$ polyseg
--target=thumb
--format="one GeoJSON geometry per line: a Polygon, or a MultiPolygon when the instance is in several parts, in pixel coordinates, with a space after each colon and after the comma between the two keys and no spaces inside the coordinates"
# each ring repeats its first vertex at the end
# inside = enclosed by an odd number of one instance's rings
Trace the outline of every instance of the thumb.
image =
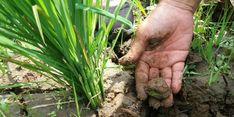
{"type": "Polygon", "coordinates": [[[138,29],[136,33],[136,36],[134,40],[131,45],[131,47],[129,51],[126,55],[119,59],[119,63],[123,65],[130,64],[132,64],[136,62],[139,58],[143,52],[146,48],[146,47],[148,44],[147,39],[148,41],[148,33],[145,33],[147,28],[144,28],[144,22],[143,25],[141,25],[138,29]]]}

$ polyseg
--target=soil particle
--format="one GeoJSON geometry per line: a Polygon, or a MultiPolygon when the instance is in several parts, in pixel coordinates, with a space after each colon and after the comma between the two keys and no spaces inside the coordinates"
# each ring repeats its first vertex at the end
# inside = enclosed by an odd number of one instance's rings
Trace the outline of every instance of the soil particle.
{"type": "Polygon", "coordinates": [[[192,110],[191,117],[196,117],[200,116],[207,117],[209,116],[209,105],[208,104],[204,104],[200,105],[199,104],[195,104],[194,107],[195,107],[194,110],[193,112],[192,110]]]}
{"type": "MultiPolygon", "coordinates": [[[[0,83],[2,86],[14,84],[18,83],[22,83],[35,82],[31,84],[33,85],[27,85],[20,87],[23,88],[23,89],[26,88],[33,90],[35,89],[46,90],[51,90],[60,88],[64,88],[61,85],[50,79],[40,74],[34,72],[30,70],[24,68],[20,66],[16,65],[12,63],[7,63],[7,73],[2,76],[0,76],[0,83]]],[[[15,59],[27,62],[28,61],[26,58],[19,56],[15,56],[15,59]]],[[[6,93],[11,93],[9,92],[3,92],[6,93]]],[[[1,93],[2,95],[2,92],[1,93]]]]}
{"type": "Polygon", "coordinates": [[[188,64],[192,64],[202,62],[202,58],[198,53],[190,52],[187,58],[186,63],[188,64]]]}
{"type": "Polygon", "coordinates": [[[98,116],[103,117],[107,117],[112,116],[117,117],[121,116],[122,117],[135,117],[135,115],[139,115],[141,110],[142,102],[137,99],[136,97],[134,79],[129,73],[121,70],[118,66],[114,64],[109,61],[107,69],[106,68],[104,78],[105,83],[106,97],[105,101],[102,105],[102,107],[98,109],[98,116]]]}
{"type": "Polygon", "coordinates": [[[131,117],[140,117],[139,114],[129,109],[123,108],[121,108],[122,111],[129,114],[131,117]]]}
{"type": "Polygon", "coordinates": [[[117,59],[115,58],[112,59],[113,62],[117,62],[118,58],[121,58],[124,54],[125,56],[130,49],[130,46],[132,42],[132,39],[129,39],[127,40],[122,43],[117,44],[115,48],[114,49],[117,56],[117,59]]]}
{"type": "Polygon", "coordinates": [[[147,86],[146,91],[148,94],[150,96],[159,100],[162,100],[168,97],[171,93],[171,91],[169,87],[165,81],[164,79],[160,78],[157,78],[153,79],[149,81],[147,86]]]}
{"type": "Polygon", "coordinates": [[[149,106],[155,108],[153,109],[158,109],[161,105],[160,99],[159,101],[158,99],[151,97],[149,97],[149,106]]]}
{"type": "Polygon", "coordinates": [[[123,101],[124,94],[121,93],[117,95],[111,102],[112,103],[104,102],[102,108],[99,109],[98,113],[99,117],[108,117],[112,115],[113,115],[113,114],[121,105],[123,101]]]}

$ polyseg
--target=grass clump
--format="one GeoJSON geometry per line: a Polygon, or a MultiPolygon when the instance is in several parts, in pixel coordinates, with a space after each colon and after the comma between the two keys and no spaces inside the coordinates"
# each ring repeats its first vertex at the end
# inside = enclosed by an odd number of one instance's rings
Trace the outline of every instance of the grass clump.
{"type": "Polygon", "coordinates": [[[0,58],[6,61],[14,63],[42,74],[65,86],[72,87],[74,91],[76,102],[79,96],[83,96],[90,103],[91,107],[96,108],[101,103],[104,98],[104,92],[102,74],[108,57],[105,51],[103,51],[107,46],[107,41],[108,35],[115,21],[118,21],[131,27],[131,22],[124,18],[117,15],[121,7],[125,2],[125,0],[121,0],[120,4],[116,7],[114,14],[108,13],[109,4],[109,0],[107,0],[107,4],[103,8],[101,0],[84,0],[26,0],[22,1],[16,0],[0,0],[0,23],[1,21],[0,30],[0,45],[6,48],[31,60],[31,63],[27,63],[2,54],[1,53],[0,58]],[[109,17],[111,19],[107,24],[106,21],[109,17]]]}
{"type": "Polygon", "coordinates": [[[233,37],[231,33],[233,32],[233,22],[231,19],[234,13],[234,11],[233,7],[228,5],[228,2],[222,3],[223,7],[219,8],[218,4],[211,1],[208,3],[202,3],[198,9],[194,16],[194,20],[195,24],[194,29],[194,37],[192,45],[192,49],[198,52],[199,52],[203,59],[207,62],[209,69],[209,77],[208,84],[210,85],[214,83],[218,80],[220,76],[226,76],[231,75],[230,72],[230,61],[232,57],[233,49],[233,37]],[[219,13],[215,12],[217,9],[223,11],[219,13]]]}

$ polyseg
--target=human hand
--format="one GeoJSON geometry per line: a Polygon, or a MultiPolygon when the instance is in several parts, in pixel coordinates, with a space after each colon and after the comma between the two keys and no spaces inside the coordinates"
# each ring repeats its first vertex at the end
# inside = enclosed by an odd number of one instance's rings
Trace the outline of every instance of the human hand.
{"type": "Polygon", "coordinates": [[[165,2],[160,2],[159,4],[138,28],[135,39],[131,46],[131,48],[127,55],[126,55],[119,60],[120,64],[125,64],[133,62],[137,64],[135,72],[136,84],[136,89],[139,99],[143,100],[147,99],[147,94],[145,88],[150,80],[155,78],[162,77],[170,88],[172,92],[169,97],[161,102],[161,106],[168,107],[173,106],[173,94],[178,93],[181,88],[184,63],[188,54],[191,41],[193,33],[192,31],[193,27],[193,12],[185,8],[174,6],[169,4],[165,2]]]}

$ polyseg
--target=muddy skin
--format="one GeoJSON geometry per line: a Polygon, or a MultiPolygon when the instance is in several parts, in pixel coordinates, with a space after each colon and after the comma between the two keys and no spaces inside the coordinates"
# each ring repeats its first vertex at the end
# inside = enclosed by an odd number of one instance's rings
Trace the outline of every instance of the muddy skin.
{"type": "Polygon", "coordinates": [[[158,109],[160,107],[161,103],[160,101],[161,101],[166,98],[170,96],[171,92],[170,88],[169,87],[166,83],[164,79],[160,78],[156,78],[154,79],[153,79],[149,81],[147,86],[146,89],[147,94],[150,96],[149,99],[149,105],[155,109],[158,109]]]}

